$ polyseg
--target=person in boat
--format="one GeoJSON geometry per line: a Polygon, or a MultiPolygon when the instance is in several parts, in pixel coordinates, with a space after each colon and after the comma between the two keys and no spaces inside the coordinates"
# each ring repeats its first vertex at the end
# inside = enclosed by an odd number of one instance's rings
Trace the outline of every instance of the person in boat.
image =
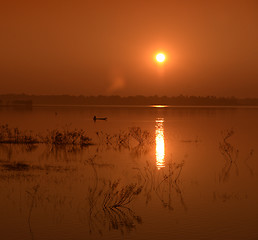
{"type": "Polygon", "coordinates": [[[98,119],[95,115],[93,118],[94,121],[99,120],[107,120],[107,117],[99,118],[98,119]]]}

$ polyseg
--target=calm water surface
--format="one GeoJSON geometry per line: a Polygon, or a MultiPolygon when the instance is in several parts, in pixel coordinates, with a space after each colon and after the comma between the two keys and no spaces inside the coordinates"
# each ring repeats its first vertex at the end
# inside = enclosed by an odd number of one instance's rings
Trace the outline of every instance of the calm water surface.
{"type": "Polygon", "coordinates": [[[107,107],[103,106],[93,107],[42,107],[27,109],[0,108],[0,125],[8,123],[9,127],[17,127],[22,131],[33,131],[33,134],[45,134],[52,129],[84,129],[95,145],[84,147],[59,147],[41,144],[31,146],[19,144],[0,144],[0,221],[1,239],[136,239],[258,239],[258,126],[258,108],[223,108],[135,107],[107,107]],[[107,121],[92,121],[94,114],[98,117],[108,117],[107,121]]]}

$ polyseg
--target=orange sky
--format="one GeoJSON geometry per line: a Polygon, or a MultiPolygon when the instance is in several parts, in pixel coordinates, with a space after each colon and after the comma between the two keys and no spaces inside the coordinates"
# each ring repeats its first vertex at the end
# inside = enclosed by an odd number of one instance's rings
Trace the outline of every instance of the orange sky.
{"type": "Polygon", "coordinates": [[[114,0],[52,1],[1,0],[0,13],[0,94],[7,93],[95,95],[102,94],[106,95],[117,94],[125,96],[130,95],[166,95],[170,96],[182,94],[187,95],[207,95],[249,97],[258,97],[258,1],[254,0],[231,1],[207,0],[170,1],[134,0],[112,1],[114,0]],[[154,59],[155,53],[161,51],[167,54],[167,58],[165,64],[157,64],[154,59]]]}

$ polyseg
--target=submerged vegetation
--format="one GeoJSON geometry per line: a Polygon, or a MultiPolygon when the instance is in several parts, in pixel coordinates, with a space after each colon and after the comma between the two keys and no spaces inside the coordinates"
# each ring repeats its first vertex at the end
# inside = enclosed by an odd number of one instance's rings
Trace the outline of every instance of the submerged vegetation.
{"type": "Polygon", "coordinates": [[[75,145],[83,147],[83,146],[87,146],[92,144],[91,139],[87,136],[85,131],[81,129],[79,130],[76,129],[72,130],[65,129],[61,130],[56,129],[48,131],[46,135],[39,134],[35,134],[31,131],[22,131],[17,128],[12,128],[8,124],[0,125],[0,144],[23,144],[32,145],[41,143],[44,144],[48,144],[58,146],[75,145]]]}
{"type": "MultiPolygon", "coordinates": [[[[31,145],[42,144],[46,144],[58,147],[63,146],[78,146],[82,147],[92,145],[93,143],[91,138],[87,134],[85,130],[81,129],[75,129],[71,130],[67,129],[58,129],[48,130],[46,134],[36,134],[31,131],[22,131],[17,128],[12,128],[7,124],[3,125],[0,125],[0,144],[22,144],[31,145]]],[[[148,144],[154,143],[154,139],[148,131],[143,130],[139,127],[132,127],[125,131],[121,131],[117,134],[110,134],[102,132],[96,132],[99,141],[98,145],[104,145],[110,147],[114,149],[122,149],[120,148],[132,149],[136,147],[141,147],[148,144]]]]}
{"type": "Polygon", "coordinates": [[[44,137],[42,137],[42,141],[43,143],[47,143],[52,145],[56,145],[60,146],[65,145],[72,145],[87,146],[91,144],[91,140],[86,134],[84,130],[76,130],[78,129],[73,130],[69,130],[65,129],[62,131],[56,129],[48,132],[48,134],[44,137]]]}
{"type": "Polygon", "coordinates": [[[224,182],[228,180],[233,166],[235,167],[236,173],[238,176],[238,168],[237,161],[239,153],[239,150],[232,145],[229,141],[229,140],[234,134],[235,133],[233,129],[228,130],[222,131],[222,135],[223,139],[219,144],[219,149],[225,160],[225,164],[221,172],[220,177],[220,181],[224,182]]]}
{"type": "MultiPolygon", "coordinates": [[[[188,211],[187,203],[191,204],[189,198],[189,194],[184,194],[189,182],[185,184],[185,160],[186,156],[171,158],[166,157],[165,167],[159,169],[154,160],[144,162],[134,158],[121,172],[117,165],[124,163],[122,158],[113,159],[101,157],[98,152],[100,148],[120,151],[126,149],[125,153],[140,155],[148,150],[155,141],[154,137],[149,132],[137,127],[129,128],[116,134],[110,134],[102,132],[97,132],[97,143],[90,149],[84,147],[94,143],[84,130],[55,129],[47,131],[44,135],[12,128],[7,125],[0,125],[0,182],[4,185],[7,181],[11,188],[5,188],[3,196],[7,195],[13,197],[18,191],[21,207],[23,203],[30,233],[32,237],[35,222],[34,216],[40,217],[38,210],[42,207],[60,221],[70,216],[70,212],[66,217],[66,211],[77,211],[75,215],[82,222],[87,222],[89,233],[102,235],[109,231],[118,231],[124,234],[135,230],[144,220],[134,208],[135,204],[141,203],[153,208],[152,200],[156,207],[162,206],[165,210],[173,211],[179,208],[188,211]],[[34,153],[38,154],[35,160],[34,153]],[[41,145],[47,148],[37,147],[41,145]],[[121,160],[116,166],[117,160],[121,160]]],[[[219,177],[222,182],[227,181],[233,169],[238,170],[239,151],[231,141],[235,130],[227,130],[222,132],[222,138],[219,144],[219,150],[223,157],[225,164],[219,177]]],[[[225,202],[233,199],[246,199],[243,194],[233,192],[229,193],[223,190],[223,192],[215,192],[213,198],[225,202]]],[[[253,155],[253,149],[245,160],[247,168],[250,159],[253,155]]],[[[188,140],[192,143],[198,142],[188,140]]]]}
{"type": "Polygon", "coordinates": [[[113,180],[108,180],[100,178],[98,173],[98,169],[103,167],[103,165],[97,163],[97,157],[95,156],[86,161],[87,165],[92,169],[92,182],[88,188],[87,195],[87,204],[88,202],[87,212],[89,228],[89,233],[97,233],[102,235],[105,230],[111,231],[112,230],[119,230],[123,234],[125,232],[129,232],[136,228],[137,224],[141,224],[142,222],[141,217],[136,215],[129,205],[133,201],[141,194],[143,186],[136,182],[127,184],[122,184],[121,179],[113,180]]]}
{"type": "Polygon", "coordinates": [[[125,186],[120,189],[118,188],[119,186],[119,181],[115,181],[113,182],[109,182],[108,186],[109,186],[108,190],[104,193],[103,207],[106,208],[113,208],[124,207],[130,203],[134,200],[136,196],[140,194],[142,190],[142,186],[137,186],[137,184],[130,184],[125,186]]]}
{"type": "Polygon", "coordinates": [[[105,133],[101,131],[100,132],[96,132],[98,138],[99,144],[99,145],[104,146],[107,148],[111,148],[115,150],[127,149],[129,150],[136,156],[146,151],[146,147],[154,143],[154,136],[151,135],[148,131],[144,130],[143,130],[139,127],[132,127],[125,131],[120,131],[119,133],[115,134],[111,134],[105,133]]]}
{"type": "Polygon", "coordinates": [[[151,166],[149,162],[146,162],[145,168],[134,168],[138,173],[137,177],[139,182],[143,187],[143,194],[146,199],[145,201],[146,205],[150,202],[153,194],[158,198],[164,208],[166,208],[169,210],[174,210],[174,200],[178,199],[185,210],[187,209],[180,186],[180,178],[184,165],[184,161],[177,163],[170,160],[166,169],[162,169],[158,170],[155,166],[151,166]]]}
{"type": "Polygon", "coordinates": [[[0,143],[4,143],[23,144],[35,144],[40,143],[40,139],[39,136],[34,135],[31,131],[27,132],[23,132],[17,128],[10,128],[8,124],[4,124],[6,125],[0,125],[0,143]]]}
{"type": "MultiPolygon", "coordinates": [[[[234,169],[237,176],[239,175],[238,161],[239,157],[239,149],[235,147],[231,142],[230,144],[230,139],[234,136],[235,132],[233,129],[228,129],[221,132],[222,136],[222,141],[219,142],[219,148],[220,152],[224,158],[225,162],[224,166],[219,177],[220,181],[225,182],[229,179],[230,175],[233,170],[234,169]]],[[[250,160],[253,155],[254,150],[252,149],[251,149],[248,154],[244,161],[246,166],[248,169],[251,175],[253,175],[253,171],[251,167],[249,166],[248,161],[249,160],[250,160]]]]}
{"type": "Polygon", "coordinates": [[[234,146],[227,141],[235,134],[233,133],[235,133],[233,129],[228,130],[222,131],[222,136],[223,138],[222,142],[219,143],[219,148],[221,153],[224,157],[226,161],[232,162],[236,162],[237,158],[238,158],[239,150],[234,147],[232,147],[234,146]]]}
{"type": "Polygon", "coordinates": [[[135,213],[128,205],[133,201],[141,194],[142,190],[142,186],[136,183],[122,185],[119,180],[104,182],[106,181],[100,183],[97,177],[94,185],[88,189],[88,198],[89,209],[88,213],[89,229],[90,233],[95,232],[102,234],[103,229],[105,229],[108,222],[108,230],[120,230],[122,234],[126,231],[129,232],[136,228],[136,225],[142,223],[141,217],[136,215],[135,213]]]}

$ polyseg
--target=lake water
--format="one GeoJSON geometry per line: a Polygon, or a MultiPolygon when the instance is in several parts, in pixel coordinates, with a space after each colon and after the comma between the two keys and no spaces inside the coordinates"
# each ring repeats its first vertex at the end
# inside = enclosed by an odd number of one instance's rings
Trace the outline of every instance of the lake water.
{"type": "Polygon", "coordinates": [[[19,130],[43,135],[54,129],[67,130],[84,129],[94,144],[86,147],[74,146],[56,146],[44,143],[31,145],[19,144],[0,144],[0,227],[2,239],[33,239],[37,240],[52,239],[185,239],[258,239],[258,126],[258,108],[161,107],[145,106],[134,107],[106,106],[73,107],[65,106],[38,106],[31,109],[0,108],[0,125],[8,124],[11,129],[18,126],[19,130]],[[108,117],[106,121],[93,121],[94,114],[98,117],[108,117]]]}

